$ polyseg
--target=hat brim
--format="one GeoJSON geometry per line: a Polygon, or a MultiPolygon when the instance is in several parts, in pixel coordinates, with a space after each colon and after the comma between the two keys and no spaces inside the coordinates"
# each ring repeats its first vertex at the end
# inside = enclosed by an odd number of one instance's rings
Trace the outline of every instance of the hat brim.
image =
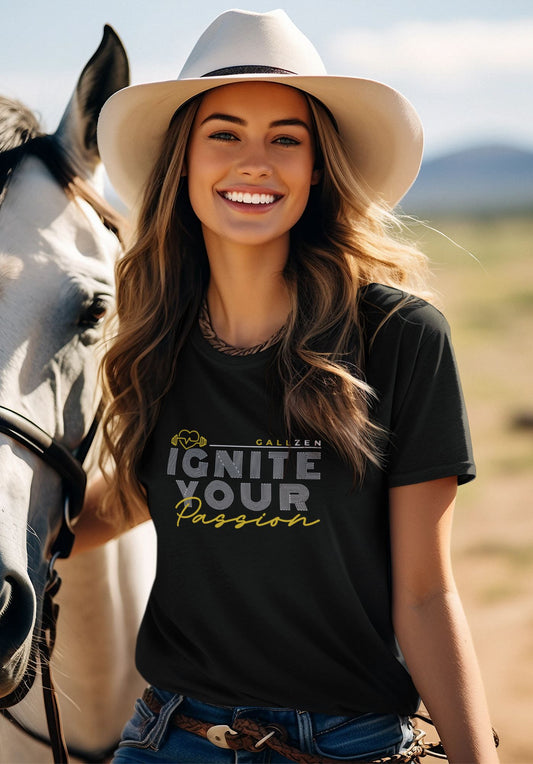
{"type": "Polygon", "coordinates": [[[98,123],[98,144],[101,157],[113,187],[128,207],[133,208],[138,204],[151,171],[160,152],[164,136],[175,111],[188,100],[213,88],[239,82],[272,82],[295,87],[317,98],[329,109],[334,116],[348,153],[370,192],[393,208],[410,188],[419,171],[423,149],[423,131],[417,112],[407,99],[394,89],[375,80],[330,75],[322,76],[306,76],[283,74],[237,74],[228,76],[176,80],[135,85],[118,91],[104,104],[98,123]]]}

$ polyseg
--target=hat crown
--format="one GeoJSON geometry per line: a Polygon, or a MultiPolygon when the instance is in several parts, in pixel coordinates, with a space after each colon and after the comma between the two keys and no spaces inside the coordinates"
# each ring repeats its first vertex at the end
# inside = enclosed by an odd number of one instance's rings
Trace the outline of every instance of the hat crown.
{"type": "Polygon", "coordinates": [[[283,10],[276,10],[265,13],[258,13],[240,10],[230,10],[220,15],[203,33],[194,47],[183,67],[178,79],[199,78],[222,70],[240,67],[269,67],[300,75],[321,76],[327,74],[324,65],[318,53],[310,41],[295,25],[283,10]]]}

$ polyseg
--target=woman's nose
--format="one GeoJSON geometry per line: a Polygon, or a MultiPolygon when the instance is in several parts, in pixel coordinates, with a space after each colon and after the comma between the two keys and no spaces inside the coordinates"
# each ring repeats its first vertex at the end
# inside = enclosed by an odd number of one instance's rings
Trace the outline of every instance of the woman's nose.
{"type": "Polygon", "coordinates": [[[238,165],[238,170],[241,175],[248,177],[269,177],[272,173],[272,167],[266,150],[263,144],[254,144],[249,146],[244,154],[240,158],[238,165]]]}

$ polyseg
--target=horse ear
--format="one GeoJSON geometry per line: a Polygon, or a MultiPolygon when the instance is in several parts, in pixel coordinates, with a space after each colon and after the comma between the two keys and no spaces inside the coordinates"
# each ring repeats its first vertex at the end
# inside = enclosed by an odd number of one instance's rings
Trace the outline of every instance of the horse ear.
{"type": "Polygon", "coordinates": [[[55,136],[72,161],[78,173],[83,177],[91,174],[100,160],[97,146],[96,131],[98,116],[105,101],[116,91],[129,85],[130,79],[128,58],[122,42],[112,27],[106,24],[101,42],[97,50],[85,66],[79,78],[74,92],[62,117],[55,136]]]}

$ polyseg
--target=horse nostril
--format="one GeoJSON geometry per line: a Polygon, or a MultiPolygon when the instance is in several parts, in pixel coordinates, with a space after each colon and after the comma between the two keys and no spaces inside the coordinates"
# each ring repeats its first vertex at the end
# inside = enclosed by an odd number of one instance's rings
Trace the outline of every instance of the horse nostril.
{"type": "Polygon", "coordinates": [[[32,633],[35,615],[35,596],[31,583],[16,572],[10,572],[5,575],[0,591],[0,666],[5,665],[20,648],[32,633]]]}

